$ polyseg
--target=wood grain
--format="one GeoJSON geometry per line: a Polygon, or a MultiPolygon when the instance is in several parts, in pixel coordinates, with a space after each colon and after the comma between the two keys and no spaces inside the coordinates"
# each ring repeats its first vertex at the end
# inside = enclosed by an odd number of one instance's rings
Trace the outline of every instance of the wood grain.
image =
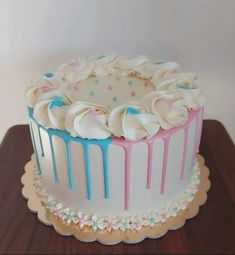
{"type": "Polygon", "coordinates": [[[205,120],[203,126],[202,139],[200,150],[210,171],[211,188],[208,194],[208,200],[206,204],[200,208],[199,214],[194,218],[187,221],[183,228],[176,231],[170,231],[165,237],[155,240],[146,240],[138,244],[130,245],[122,243],[114,246],[105,246],[96,242],[92,243],[83,243],[76,240],[72,237],[63,237],[59,235],[50,227],[48,227],[39,222],[36,216],[29,212],[25,201],[21,194],[22,186],[20,180],[23,173],[24,166],[30,159],[32,152],[32,148],[27,125],[15,126],[9,129],[0,147],[0,203],[1,207],[0,214],[0,253],[20,253],[27,254],[31,253],[52,254],[58,253],[77,254],[138,254],[175,253],[235,253],[235,147],[222,124],[213,120],[205,120]]]}

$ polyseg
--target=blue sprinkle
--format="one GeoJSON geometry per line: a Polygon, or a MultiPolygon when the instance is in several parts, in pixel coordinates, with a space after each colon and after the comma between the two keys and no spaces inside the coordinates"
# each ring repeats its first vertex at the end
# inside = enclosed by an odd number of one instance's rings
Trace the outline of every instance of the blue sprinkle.
{"type": "Polygon", "coordinates": [[[107,55],[105,54],[102,55],[96,58],[98,59],[98,60],[103,58],[107,55]]]}
{"type": "Polygon", "coordinates": [[[126,112],[132,115],[140,114],[140,111],[137,109],[131,107],[127,107],[126,110],[126,112]]]}
{"type": "Polygon", "coordinates": [[[99,85],[97,84],[99,84],[99,80],[96,79],[95,82],[95,84],[99,85]]]}
{"type": "Polygon", "coordinates": [[[53,73],[49,71],[49,72],[44,73],[43,76],[44,76],[48,78],[51,78],[55,75],[53,73]]]}
{"type": "Polygon", "coordinates": [[[66,105],[62,97],[58,96],[54,96],[51,100],[49,104],[49,109],[51,109],[55,107],[61,107],[65,105],[66,105]]]}
{"type": "Polygon", "coordinates": [[[94,94],[94,92],[92,90],[89,94],[91,95],[89,96],[93,96],[94,94]]]}
{"type": "Polygon", "coordinates": [[[129,87],[130,86],[132,85],[132,81],[130,79],[128,82],[129,87]]]}
{"type": "Polygon", "coordinates": [[[163,60],[160,60],[154,63],[157,65],[165,63],[163,60]]]}
{"type": "Polygon", "coordinates": [[[117,101],[117,97],[115,96],[112,98],[115,103],[117,101]]]}
{"type": "Polygon", "coordinates": [[[190,90],[191,88],[189,86],[185,85],[181,85],[177,86],[178,88],[183,89],[190,90]]]}

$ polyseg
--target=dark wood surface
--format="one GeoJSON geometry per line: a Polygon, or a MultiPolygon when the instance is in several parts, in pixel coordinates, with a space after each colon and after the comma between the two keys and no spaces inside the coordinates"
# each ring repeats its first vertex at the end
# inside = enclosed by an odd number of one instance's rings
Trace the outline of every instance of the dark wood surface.
{"type": "Polygon", "coordinates": [[[20,179],[23,173],[24,166],[30,159],[32,152],[32,148],[27,125],[21,125],[10,128],[6,134],[0,146],[0,253],[69,253],[88,254],[92,253],[103,254],[139,254],[162,253],[235,253],[235,150],[234,145],[222,124],[213,120],[205,120],[203,125],[202,140],[200,148],[200,152],[203,156],[210,171],[211,188],[208,194],[208,200],[206,204],[200,208],[200,212],[195,218],[188,220],[182,228],[176,231],[170,231],[162,238],[155,240],[151,240],[147,239],[139,244],[128,245],[123,243],[113,246],[105,246],[96,242],[90,243],[83,243],[76,240],[72,237],[63,237],[58,234],[50,227],[44,225],[38,221],[37,216],[29,212],[26,202],[21,193],[22,185],[20,179]]]}

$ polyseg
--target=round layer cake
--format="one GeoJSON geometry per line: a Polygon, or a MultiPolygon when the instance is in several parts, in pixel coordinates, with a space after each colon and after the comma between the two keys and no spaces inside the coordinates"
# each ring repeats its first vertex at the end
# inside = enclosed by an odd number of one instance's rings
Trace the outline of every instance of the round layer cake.
{"type": "Polygon", "coordinates": [[[124,230],[131,229],[140,230],[142,226],[153,226],[160,221],[164,221],[169,217],[176,215],[179,210],[186,208],[188,203],[192,200],[200,181],[200,175],[195,157],[199,147],[202,125],[204,96],[201,89],[197,87],[196,76],[192,73],[185,73],[176,62],[153,61],[144,56],[133,58],[122,57],[111,54],[105,54],[85,59],[75,59],[63,65],[55,72],[49,72],[35,75],[32,81],[32,86],[28,89],[26,94],[31,135],[35,154],[35,176],[34,180],[37,193],[46,207],[59,218],[69,224],[78,224],[81,228],[88,227],[94,230],[124,230]]]}

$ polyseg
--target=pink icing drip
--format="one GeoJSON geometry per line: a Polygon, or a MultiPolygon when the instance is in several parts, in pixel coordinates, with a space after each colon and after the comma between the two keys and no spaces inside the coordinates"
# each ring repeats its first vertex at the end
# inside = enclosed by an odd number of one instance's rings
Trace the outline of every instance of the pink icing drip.
{"type": "Polygon", "coordinates": [[[125,151],[125,192],[124,197],[125,195],[124,199],[125,203],[124,205],[124,209],[127,210],[129,209],[129,199],[130,195],[129,197],[130,189],[130,157],[131,147],[127,146],[128,147],[124,147],[125,151]]]}
{"type": "Polygon", "coordinates": [[[166,176],[167,160],[168,156],[169,142],[170,136],[166,137],[163,138],[164,144],[164,154],[163,159],[162,174],[161,183],[160,194],[164,194],[165,188],[166,176]]]}
{"type": "Polygon", "coordinates": [[[153,143],[154,142],[150,141],[148,143],[147,141],[148,149],[148,158],[147,173],[147,181],[146,188],[149,189],[151,188],[151,183],[152,167],[152,159],[153,147],[153,143]]]}
{"type": "Polygon", "coordinates": [[[188,125],[184,127],[184,139],[183,152],[181,164],[180,179],[181,180],[183,180],[184,177],[185,163],[187,149],[188,137],[188,131],[189,125],[188,125]]]}
{"type": "MultiPolygon", "coordinates": [[[[169,140],[172,135],[176,132],[181,129],[188,129],[189,124],[197,117],[198,119],[201,109],[197,110],[191,111],[189,114],[188,119],[185,123],[179,126],[172,128],[168,130],[161,130],[155,135],[149,138],[145,138],[137,142],[129,141],[123,138],[114,138],[112,142],[112,143],[123,147],[125,151],[125,205],[123,209],[128,210],[129,206],[129,202],[130,176],[130,153],[131,147],[133,144],[140,143],[147,143],[147,144],[151,143],[156,139],[163,139],[164,143],[164,147],[163,164],[162,171],[161,186],[160,193],[164,195],[165,188],[166,176],[167,162],[168,154],[169,140]]],[[[150,188],[151,184],[152,157],[151,155],[148,155],[148,159],[147,180],[147,188],[150,188]]],[[[194,142],[198,145],[199,145],[198,138],[200,142],[200,133],[197,137],[197,141],[194,142]]],[[[184,153],[183,151],[183,158],[186,153],[186,148],[184,153]]],[[[151,154],[151,148],[148,152],[148,154],[151,154]]],[[[187,144],[187,141],[184,141],[184,144],[187,144]]]]}

